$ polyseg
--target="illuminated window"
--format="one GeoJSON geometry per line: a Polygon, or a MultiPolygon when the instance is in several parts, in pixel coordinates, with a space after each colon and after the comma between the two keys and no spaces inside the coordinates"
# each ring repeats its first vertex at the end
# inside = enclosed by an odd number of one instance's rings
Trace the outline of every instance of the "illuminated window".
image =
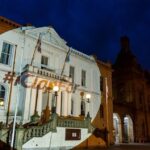
{"type": "Polygon", "coordinates": [[[4,42],[3,45],[2,49],[0,62],[3,64],[10,65],[11,65],[12,56],[13,46],[14,45],[4,42]]]}
{"type": "Polygon", "coordinates": [[[0,106],[4,106],[5,93],[6,91],[4,86],[2,85],[0,85],[0,106]]]}

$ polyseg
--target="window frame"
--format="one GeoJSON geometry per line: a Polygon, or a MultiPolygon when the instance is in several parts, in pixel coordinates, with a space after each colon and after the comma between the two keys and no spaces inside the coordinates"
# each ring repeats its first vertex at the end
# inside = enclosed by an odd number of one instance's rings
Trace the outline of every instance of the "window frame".
{"type": "Polygon", "coordinates": [[[75,81],[75,67],[71,65],[70,64],[69,71],[69,77],[71,77],[72,79],[72,83],[76,82],[75,81]],[[71,68],[73,68],[73,78],[71,76],[71,68]]]}
{"type": "Polygon", "coordinates": [[[81,86],[86,87],[86,70],[83,70],[82,68],[81,73],[81,86]],[[83,71],[85,74],[85,78],[83,80],[83,71]]]}
{"type": "MultiPolygon", "coordinates": [[[[1,51],[0,58],[0,64],[8,66],[12,66],[13,59],[14,57],[14,50],[15,44],[8,41],[4,41],[6,40],[2,41],[1,51]],[[1,62],[1,58],[3,51],[3,47],[4,43],[11,45],[12,47],[11,53],[9,54],[9,58],[10,57],[8,62],[10,63],[6,64],[1,62]]],[[[5,52],[4,54],[6,54],[5,52]]]]}
{"type": "Polygon", "coordinates": [[[71,99],[71,115],[75,114],[74,113],[74,101],[75,100],[71,99]]]}
{"type": "Polygon", "coordinates": [[[5,108],[6,103],[6,99],[7,89],[5,85],[1,83],[0,82],[0,86],[3,86],[5,90],[5,92],[3,100],[4,101],[4,105],[0,106],[0,108],[5,108]]]}
{"type": "Polygon", "coordinates": [[[41,55],[41,68],[48,68],[49,64],[49,57],[44,55],[41,55]],[[43,57],[47,58],[47,65],[43,64],[42,63],[42,59],[43,57]]]}

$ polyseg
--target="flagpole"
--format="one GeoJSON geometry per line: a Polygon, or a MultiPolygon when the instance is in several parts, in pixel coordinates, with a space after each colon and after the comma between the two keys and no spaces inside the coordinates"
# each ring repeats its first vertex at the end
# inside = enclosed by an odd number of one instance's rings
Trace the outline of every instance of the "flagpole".
{"type": "Polygon", "coordinates": [[[31,67],[33,64],[33,62],[35,55],[36,50],[40,47],[38,46],[41,46],[41,33],[39,33],[39,36],[36,44],[32,58],[31,63],[31,67]]]}
{"type": "MultiPolygon", "coordinates": [[[[11,148],[13,148],[14,144],[15,132],[16,124],[16,120],[18,109],[19,100],[20,92],[21,76],[22,67],[23,53],[25,51],[22,51],[21,60],[19,71],[19,75],[17,76],[20,76],[20,82],[18,83],[17,84],[17,93],[18,91],[17,95],[16,104],[14,118],[13,124],[12,137],[11,144],[11,148]]],[[[24,47],[25,45],[25,32],[24,34],[24,47]]]]}
{"type": "MultiPolygon", "coordinates": [[[[6,123],[6,127],[8,124],[8,122],[10,110],[11,98],[12,92],[13,82],[13,78],[10,83],[10,89],[9,93],[8,106],[7,110],[6,123]]],[[[14,76],[15,63],[16,59],[16,55],[17,45],[15,45],[14,54],[13,66],[11,67],[13,67],[12,72],[12,76],[14,76]]]]}
{"type": "Polygon", "coordinates": [[[66,63],[67,57],[68,57],[71,50],[71,48],[69,48],[68,52],[67,52],[63,66],[61,73],[61,75],[63,75],[66,63]]]}
{"type": "MultiPolygon", "coordinates": [[[[108,88],[107,77],[105,77],[105,91],[106,105],[106,113],[107,127],[107,132],[109,128],[109,120],[108,107],[108,88]]],[[[108,134],[110,133],[107,133],[107,143],[108,145],[109,138],[108,134]]]]}

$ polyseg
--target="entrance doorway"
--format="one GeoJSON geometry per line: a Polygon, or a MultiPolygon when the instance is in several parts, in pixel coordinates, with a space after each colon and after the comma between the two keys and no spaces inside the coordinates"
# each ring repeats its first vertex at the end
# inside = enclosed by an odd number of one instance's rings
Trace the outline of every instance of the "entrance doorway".
{"type": "Polygon", "coordinates": [[[121,120],[118,114],[116,113],[113,114],[113,119],[114,133],[114,140],[115,144],[121,143],[122,141],[122,137],[121,124],[121,120]]]}
{"type": "Polygon", "coordinates": [[[134,142],[133,126],[133,122],[130,116],[128,115],[127,114],[124,118],[124,142],[131,143],[129,142],[134,142]]]}

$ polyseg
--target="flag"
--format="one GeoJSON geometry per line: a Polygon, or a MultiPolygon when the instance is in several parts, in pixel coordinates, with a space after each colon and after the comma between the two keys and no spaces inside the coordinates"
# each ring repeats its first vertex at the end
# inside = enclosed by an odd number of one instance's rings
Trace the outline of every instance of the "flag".
{"type": "Polygon", "coordinates": [[[70,60],[71,49],[69,47],[69,49],[66,56],[65,62],[69,62],[70,60]]]}
{"type": "Polygon", "coordinates": [[[36,46],[36,48],[39,53],[41,53],[41,37],[42,37],[40,32],[36,46]]]}
{"type": "Polygon", "coordinates": [[[39,35],[36,46],[35,47],[34,51],[31,62],[31,66],[33,63],[33,62],[35,55],[35,54],[37,50],[40,54],[41,52],[41,43],[42,33],[39,33],[39,35]]]}
{"type": "Polygon", "coordinates": [[[71,48],[69,48],[68,52],[67,52],[63,66],[61,73],[62,76],[65,68],[66,62],[69,62],[70,60],[71,48]]]}

